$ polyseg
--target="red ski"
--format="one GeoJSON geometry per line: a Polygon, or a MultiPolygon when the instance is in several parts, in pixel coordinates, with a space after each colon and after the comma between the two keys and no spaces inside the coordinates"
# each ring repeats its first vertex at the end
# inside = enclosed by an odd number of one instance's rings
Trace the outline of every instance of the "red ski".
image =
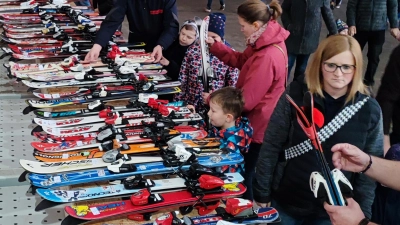
{"type": "Polygon", "coordinates": [[[213,208],[212,206],[200,208],[199,213],[204,215],[214,210],[217,206],[220,199],[237,197],[241,195],[245,192],[246,188],[243,184],[239,184],[232,189],[228,189],[221,193],[210,194],[206,194],[201,198],[194,195],[189,191],[180,191],[161,194],[150,194],[146,188],[131,196],[130,200],[118,201],[117,202],[85,204],[72,206],[66,206],[65,209],[66,213],[70,215],[65,218],[60,225],[79,224],[94,220],[102,219],[117,216],[149,212],[169,208],[174,208],[184,206],[190,206],[195,205],[199,206],[203,203],[217,201],[213,208]]]}

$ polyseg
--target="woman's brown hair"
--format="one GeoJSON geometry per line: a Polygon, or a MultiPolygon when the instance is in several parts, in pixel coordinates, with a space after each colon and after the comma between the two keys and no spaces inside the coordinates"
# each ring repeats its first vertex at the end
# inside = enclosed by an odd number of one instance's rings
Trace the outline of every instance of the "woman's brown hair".
{"type": "Polygon", "coordinates": [[[259,0],[247,0],[239,6],[237,12],[238,15],[246,21],[251,24],[257,21],[262,21],[260,22],[267,23],[270,19],[277,20],[278,17],[279,18],[282,13],[282,9],[280,5],[277,0],[272,0],[270,4],[268,5],[267,5],[259,0]]]}
{"type": "Polygon", "coordinates": [[[314,94],[324,97],[323,92],[323,85],[322,64],[327,60],[341,53],[346,51],[350,51],[354,57],[355,65],[355,69],[352,81],[349,83],[348,94],[346,99],[346,103],[353,101],[357,92],[359,92],[363,94],[367,94],[366,88],[363,83],[362,73],[363,67],[363,59],[362,52],[360,46],[356,40],[352,37],[347,35],[339,35],[333,35],[323,40],[319,45],[311,60],[309,62],[307,66],[305,74],[305,78],[309,91],[314,94]]]}

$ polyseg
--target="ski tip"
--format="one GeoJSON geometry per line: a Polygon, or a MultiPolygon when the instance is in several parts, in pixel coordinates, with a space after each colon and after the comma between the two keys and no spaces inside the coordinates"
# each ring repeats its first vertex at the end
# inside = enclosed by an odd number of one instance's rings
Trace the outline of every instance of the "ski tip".
{"type": "Polygon", "coordinates": [[[53,207],[57,206],[63,203],[53,202],[46,199],[43,199],[35,208],[36,213],[38,211],[40,211],[53,207]]]}
{"type": "Polygon", "coordinates": [[[28,106],[21,112],[25,115],[26,115],[35,110],[35,108],[30,106],[28,106]]]}
{"type": "Polygon", "coordinates": [[[62,220],[61,225],[75,225],[82,224],[86,222],[88,222],[88,221],[72,217],[72,216],[69,215],[67,216],[62,220]]]}
{"type": "Polygon", "coordinates": [[[18,181],[19,182],[25,182],[26,181],[26,177],[28,173],[29,172],[25,171],[19,176],[18,181]]]}
{"type": "Polygon", "coordinates": [[[42,127],[38,125],[37,127],[36,125],[36,127],[32,129],[31,134],[32,136],[34,132],[42,132],[43,130],[43,128],[42,127]]]}

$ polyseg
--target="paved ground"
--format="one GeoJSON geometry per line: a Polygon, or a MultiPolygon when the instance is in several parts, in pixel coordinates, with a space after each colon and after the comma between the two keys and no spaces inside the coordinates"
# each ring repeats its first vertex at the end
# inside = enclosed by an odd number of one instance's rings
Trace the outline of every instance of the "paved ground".
{"type": "MultiPolygon", "coordinates": [[[[224,12],[227,17],[225,36],[226,39],[236,50],[241,51],[245,48],[244,42],[244,38],[240,30],[237,20],[236,10],[239,5],[244,1],[242,0],[226,0],[226,8],[224,12]]],[[[206,5],[207,1],[205,0],[194,1],[182,0],[177,0],[178,4],[178,10],[180,23],[185,20],[191,18],[196,15],[202,17],[206,16],[208,14],[203,10],[206,5]]],[[[380,80],[389,57],[391,52],[394,47],[398,45],[398,41],[393,38],[390,34],[388,30],[386,36],[386,41],[384,45],[383,52],[381,55],[381,62],[378,69],[377,73],[375,76],[376,84],[374,88],[375,93],[380,84],[380,80]]],[[[339,18],[345,21],[346,19],[346,12],[347,0],[344,0],[340,9],[335,9],[334,12],[335,18],[339,18]]],[[[326,28],[324,22],[320,37],[321,40],[326,37],[328,32],[326,28]]],[[[219,0],[214,0],[212,7],[213,11],[219,11],[219,0]]],[[[364,51],[364,56],[366,60],[367,47],[364,51]]],[[[365,61],[365,65],[368,63],[365,61]]],[[[283,0],[279,1],[282,2],[283,0]]]]}

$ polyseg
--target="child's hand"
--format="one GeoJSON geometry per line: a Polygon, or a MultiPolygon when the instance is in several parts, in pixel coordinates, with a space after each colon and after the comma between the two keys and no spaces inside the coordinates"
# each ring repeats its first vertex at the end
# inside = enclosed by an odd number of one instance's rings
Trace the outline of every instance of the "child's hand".
{"type": "Polygon", "coordinates": [[[192,113],[196,113],[195,108],[193,105],[187,105],[187,107],[192,113]]]}
{"type": "Polygon", "coordinates": [[[349,32],[348,32],[350,36],[353,36],[357,33],[356,28],[355,26],[350,26],[349,28],[349,32]]]}
{"type": "Polygon", "coordinates": [[[209,37],[208,37],[206,41],[206,43],[210,46],[208,47],[212,47],[212,46],[215,42],[215,40],[213,38],[209,37]]]}
{"type": "Polygon", "coordinates": [[[164,66],[168,66],[170,62],[165,58],[163,57],[162,59],[161,57],[160,64],[164,66]]]}

